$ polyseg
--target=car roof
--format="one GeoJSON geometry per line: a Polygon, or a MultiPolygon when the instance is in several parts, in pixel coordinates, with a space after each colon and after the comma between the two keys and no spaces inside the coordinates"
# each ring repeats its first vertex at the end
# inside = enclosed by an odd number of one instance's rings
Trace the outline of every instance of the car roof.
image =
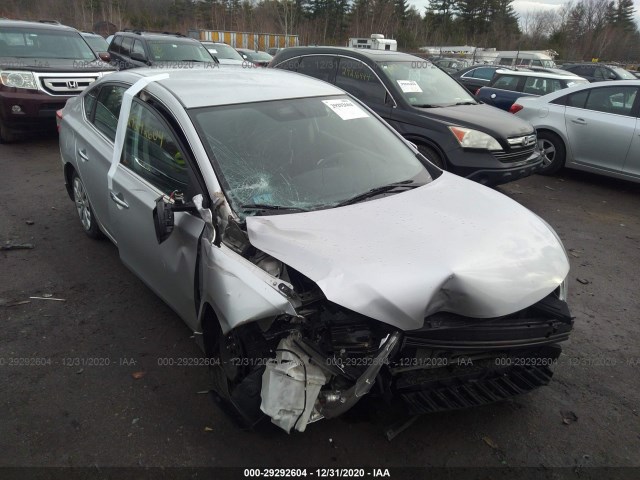
{"type": "Polygon", "coordinates": [[[171,92],[187,109],[202,107],[278,100],[321,96],[344,95],[343,91],[330,84],[305,75],[277,69],[243,69],[231,67],[220,67],[216,68],[158,70],[151,68],[144,68],[117,72],[105,78],[109,81],[123,80],[129,82],[134,82],[141,77],[148,77],[165,73],[170,77],[156,82],[171,92]]]}
{"type": "Polygon", "coordinates": [[[12,20],[0,19],[0,28],[20,27],[36,29],[49,30],[62,30],[76,32],[78,31],[76,29],[68,26],[57,23],[53,23],[50,21],[42,21],[38,22],[18,20],[12,20]]]}
{"type": "Polygon", "coordinates": [[[498,74],[506,74],[518,76],[534,76],[537,78],[544,78],[564,80],[576,78],[582,79],[583,78],[576,75],[571,75],[556,74],[544,72],[536,71],[509,70],[506,69],[500,69],[495,72],[498,74]]]}
{"type": "Polygon", "coordinates": [[[549,94],[539,97],[534,97],[545,103],[565,95],[579,91],[589,89],[593,89],[610,86],[620,87],[621,86],[633,86],[640,87],[640,79],[636,80],[620,80],[604,81],[593,83],[583,83],[577,84],[565,89],[558,90],[549,94]]]}
{"type": "Polygon", "coordinates": [[[179,34],[159,32],[153,32],[133,30],[129,31],[118,31],[114,36],[122,35],[129,36],[136,38],[143,37],[147,39],[158,40],[184,41],[193,42],[199,42],[196,39],[179,34]]]}
{"type": "Polygon", "coordinates": [[[313,47],[290,47],[283,50],[284,54],[278,53],[278,60],[293,57],[297,55],[330,54],[341,54],[356,57],[363,57],[374,61],[417,61],[428,61],[422,58],[401,52],[385,50],[366,49],[343,47],[311,46],[313,47]]]}

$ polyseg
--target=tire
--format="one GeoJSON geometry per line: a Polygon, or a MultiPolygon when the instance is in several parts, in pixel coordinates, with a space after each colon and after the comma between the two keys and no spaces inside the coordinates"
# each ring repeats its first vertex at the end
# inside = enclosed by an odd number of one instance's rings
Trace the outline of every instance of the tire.
{"type": "Polygon", "coordinates": [[[72,177],[72,187],[73,197],[77,212],[83,229],[87,236],[93,239],[99,239],[103,236],[100,230],[86,193],[86,190],[82,181],[78,174],[74,170],[72,177]]]}
{"type": "Polygon", "coordinates": [[[18,137],[15,133],[11,132],[4,122],[0,118],[0,143],[11,143],[17,141],[18,137]]]}
{"type": "Polygon", "coordinates": [[[538,133],[538,145],[542,152],[543,156],[543,161],[541,167],[537,172],[538,174],[545,175],[553,175],[564,166],[566,157],[566,148],[561,138],[554,133],[547,131],[542,131],[538,133]]]}
{"type": "Polygon", "coordinates": [[[446,163],[440,154],[436,150],[431,147],[421,144],[417,145],[417,147],[419,152],[424,156],[432,163],[441,169],[446,171],[447,169],[446,163]]]}

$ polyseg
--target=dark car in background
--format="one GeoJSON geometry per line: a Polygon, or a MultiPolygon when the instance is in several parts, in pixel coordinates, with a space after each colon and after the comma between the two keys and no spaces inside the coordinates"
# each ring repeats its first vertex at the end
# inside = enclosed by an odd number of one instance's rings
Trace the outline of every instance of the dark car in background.
{"type": "Polygon", "coordinates": [[[266,52],[262,51],[247,49],[236,49],[245,61],[250,62],[254,65],[264,67],[268,66],[273,58],[271,55],[266,52]]]}
{"type": "Polygon", "coordinates": [[[578,63],[574,64],[564,64],[561,68],[586,79],[590,82],[595,82],[613,80],[635,80],[636,78],[633,74],[621,67],[596,63],[578,63]]]}
{"type": "Polygon", "coordinates": [[[447,58],[440,58],[432,62],[446,72],[450,74],[454,73],[462,69],[470,67],[470,61],[465,59],[447,58]]]}
{"type": "Polygon", "coordinates": [[[480,89],[476,94],[477,98],[483,102],[501,109],[508,111],[518,98],[528,96],[541,96],[579,84],[588,83],[586,79],[573,75],[559,75],[542,72],[524,71],[498,70],[489,85],[480,89]]]}
{"type": "Polygon", "coordinates": [[[269,67],[289,70],[318,78],[336,85],[365,103],[392,126],[406,139],[414,143],[423,155],[440,167],[484,184],[496,185],[527,176],[536,171],[541,161],[534,129],[528,122],[514,122],[515,117],[478,102],[467,90],[429,61],[401,52],[355,49],[340,47],[292,47],[278,53],[269,67]]]}
{"type": "Polygon", "coordinates": [[[121,32],[117,32],[111,42],[108,51],[111,57],[111,63],[121,70],[140,67],[155,66],[166,68],[188,67],[194,64],[202,64],[214,66],[219,65],[200,41],[177,34],[172,34],[142,31],[138,30],[126,30],[121,32]]]}
{"type": "Polygon", "coordinates": [[[81,34],[85,40],[89,45],[94,52],[99,56],[99,58],[106,62],[110,62],[110,56],[108,52],[109,44],[103,37],[97,34],[90,32],[81,32],[81,34]]]}
{"type": "Polygon", "coordinates": [[[464,86],[471,92],[474,94],[481,88],[488,85],[493,77],[496,71],[500,69],[504,69],[504,67],[493,65],[474,65],[469,67],[459,70],[451,74],[451,76],[464,86]]]}
{"type": "Polygon", "coordinates": [[[56,111],[63,108],[67,100],[80,93],[94,81],[106,74],[115,71],[113,67],[101,61],[76,29],[53,22],[32,22],[8,20],[0,20],[0,142],[13,142],[26,133],[54,127],[56,111]]]}

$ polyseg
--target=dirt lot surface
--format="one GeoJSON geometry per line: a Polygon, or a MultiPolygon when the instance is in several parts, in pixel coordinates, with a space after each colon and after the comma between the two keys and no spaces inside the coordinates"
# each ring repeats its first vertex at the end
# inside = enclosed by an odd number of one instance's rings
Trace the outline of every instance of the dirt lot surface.
{"type": "MultiPolygon", "coordinates": [[[[539,214],[555,228],[570,254],[570,304],[576,325],[550,385],[513,400],[481,408],[422,417],[390,443],[384,436],[382,422],[362,415],[311,424],[306,433],[288,435],[269,424],[254,433],[241,431],[201,392],[209,389],[206,367],[159,366],[159,359],[200,357],[200,352],[183,322],[119,261],[117,249],[108,241],[93,241],[85,236],[63,184],[56,136],[0,147],[0,243],[33,243],[34,249],[0,251],[0,303],[0,466],[82,466],[91,468],[157,466],[353,467],[374,466],[393,469],[406,466],[532,468],[536,472],[557,479],[561,472],[581,473],[578,478],[588,478],[589,467],[640,467],[640,185],[567,170],[556,177],[535,176],[500,188],[502,192],[539,214]]],[[[640,478],[640,468],[611,471],[615,478],[640,478]]]]}

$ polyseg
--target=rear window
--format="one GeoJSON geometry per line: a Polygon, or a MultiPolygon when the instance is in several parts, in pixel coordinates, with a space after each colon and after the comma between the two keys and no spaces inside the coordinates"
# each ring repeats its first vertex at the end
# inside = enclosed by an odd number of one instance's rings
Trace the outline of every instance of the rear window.
{"type": "Polygon", "coordinates": [[[52,29],[26,28],[16,28],[8,27],[0,31],[0,57],[41,58],[48,58],[78,60],[95,60],[96,56],[89,46],[78,32],[52,29]]]}

